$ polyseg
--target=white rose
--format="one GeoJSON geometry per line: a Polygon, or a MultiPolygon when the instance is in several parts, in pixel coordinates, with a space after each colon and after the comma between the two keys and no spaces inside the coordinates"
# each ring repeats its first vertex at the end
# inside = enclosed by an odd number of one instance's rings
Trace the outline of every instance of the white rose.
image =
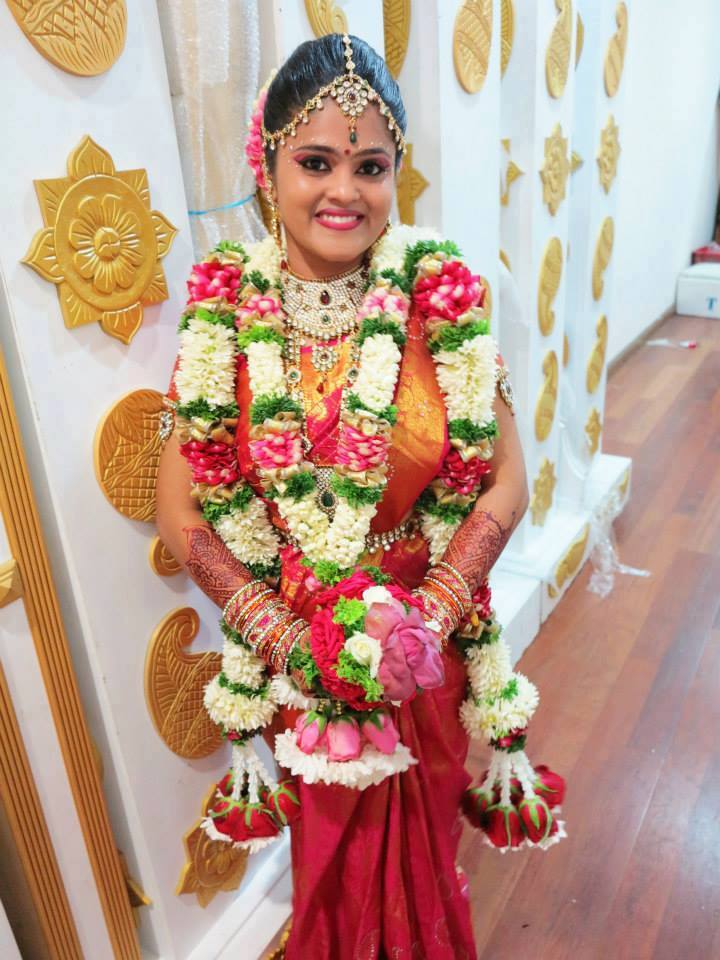
{"type": "Polygon", "coordinates": [[[374,603],[391,604],[394,598],[387,588],[380,585],[376,585],[365,590],[362,595],[362,599],[365,604],[369,606],[374,603]]]}
{"type": "Polygon", "coordinates": [[[344,649],[360,664],[368,667],[371,677],[376,678],[382,655],[382,648],[379,640],[361,632],[356,632],[346,639],[344,649]]]}

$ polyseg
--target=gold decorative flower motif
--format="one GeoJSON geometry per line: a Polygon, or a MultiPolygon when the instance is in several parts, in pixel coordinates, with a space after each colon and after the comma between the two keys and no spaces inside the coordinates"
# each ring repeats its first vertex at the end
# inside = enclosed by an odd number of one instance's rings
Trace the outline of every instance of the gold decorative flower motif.
{"type": "Polygon", "coordinates": [[[57,285],[63,318],[68,329],[97,320],[105,332],[125,343],[130,342],[142,323],[143,307],[167,299],[168,291],[160,260],[168,253],[177,231],[161,213],[151,209],[147,173],[141,169],[117,172],[111,156],[86,135],[68,159],[68,177],[34,181],[45,227],[36,234],[23,261],[45,279],[57,285]]]}
{"type": "Polygon", "coordinates": [[[601,133],[601,140],[599,152],[597,158],[600,182],[606,194],[608,193],[617,173],[618,162],[621,150],[619,142],[619,128],[615,122],[612,113],[608,118],[607,122],[601,133]]]}
{"type": "Polygon", "coordinates": [[[566,185],[570,170],[570,162],[568,156],[568,139],[563,137],[561,125],[557,123],[550,137],[546,138],[544,162],[540,175],[543,182],[543,202],[547,204],[550,213],[554,216],[557,212],[562,201],[566,195],[566,185]]]}
{"type": "Polygon", "coordinates": [[[531,518],[533,525],[544,526],[548,511],[552,507],[554,491],[557,480],[554,470],[554,465],[548,458],[544,458],[540,466],[539,472],[533,484],[533,494],[530,505],[531,518]]]}

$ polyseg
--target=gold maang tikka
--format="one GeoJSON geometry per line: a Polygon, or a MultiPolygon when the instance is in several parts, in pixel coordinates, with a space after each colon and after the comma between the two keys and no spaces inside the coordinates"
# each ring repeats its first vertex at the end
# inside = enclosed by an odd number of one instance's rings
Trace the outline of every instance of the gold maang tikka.
{"type": "Polygon", "coordinates": [[[287,137],[295,137],[299,123],[308,123],[310,114],[314,109],[323,109],[323,102],[328,96],[333,98],[348,120],[350,142],[354,144],[357,140],[356,125],[359,118],[370,102],[376,103],[382,116],[386,118],[389,130],[394,136],[398,148],[403,155],[407,150],[404,136],[390,109],[370,84],[356,73],[350,37],[343,34],[344,52],[346,71],[338,76],[330,83],[322,87],[284,127],[278,131],[270,132],[262,124],[262,135],[264,144],[274,151],[278,142],[284,146],[287,137]]]}

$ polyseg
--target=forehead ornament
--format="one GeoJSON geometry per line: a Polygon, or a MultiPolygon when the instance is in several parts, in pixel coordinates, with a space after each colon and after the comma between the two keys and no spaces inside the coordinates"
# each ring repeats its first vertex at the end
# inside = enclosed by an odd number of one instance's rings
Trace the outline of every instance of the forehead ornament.
{"type": "Polygon", "coordinates": [[[344,53],[346,70],[330,83],[322,87],[282,129],[270,133],[262,123],[262,141],[274,151],[278,143],[284,145],[287,138],[296,136],[299,123],[308,123],[310,114],[314,109],[323,109],[323,101],[330,96],[334,100],[348,121],[350,142],[354,144],[358,141],[356,129],[358,119],[371,101],[376,103],[382,116],[386,118],[387,125],[396,142],[398,148],[403,154],[407,151],[404,137],[391,112],[380,96],[366,80],[355,73],[355,66],[349,35],[343,35],[344,53]]]}

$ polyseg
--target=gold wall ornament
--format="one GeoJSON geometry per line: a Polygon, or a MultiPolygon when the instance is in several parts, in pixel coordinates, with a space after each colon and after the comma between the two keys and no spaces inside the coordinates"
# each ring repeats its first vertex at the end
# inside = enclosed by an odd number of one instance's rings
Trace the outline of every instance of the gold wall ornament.
{"type": "Polygon", "coordinates": [[[147,173],[141,169],[117,172],[111,156],[86,135],[68,158],[68,177],[34,181],[45,228],[37,232],[23,261],[46,280],[57,285],[65,325],[70,329],[96,320],[107,334],[129,344],[142,323],[144,306],[166,300],[169,295],[160,260],[168,253],[177,231],[161,213],[151,209],[147,173]]]}
{"type": "Polygon", "coordinates": [[[599,412],[596,408],[592,408],[588,417],[585,427],[585,431],[590,454],[594,456],[598,449],[602,430],[602,423],[599,412]]]}
{"type": "Polygon", "coordinates": [[[16,600],[21,598],[23,594],[23,585],[19,566],[13,557],[0,565],[0,608],[8,605],[16,600]]]}
{"type": "Polygon", "coordinates": [[[571,0],[555,0],[557,10],[559,15],[552,32],[545,58],[547,88],[551,97],[558,99],[562,97],[566,86],[569,71],[574,20],[571,0]]]}
{"type": "Polygon", "coordinates": [[[584,46],[584,24],[580,12],[578,12],[576,22],[576,40],[575,63],[576,69],[580,61],[584,46]]]}
{"type": "Polygon", "coordinates": [[[488,71],[492,34],[492,19],[493,7],[492,0],[465,0],[459,8],[455,19],[453,41],[453,59],[456,75],[460,84],[465,91],[471,94],[479,92],[483,85],[488,71]]]}
{"type": "Polygon", "coordinates": [[[305,0],[305,7],[311,27],[316,37],[321,37],[328,34],[335,33],[348,34],[348,22],[345,14],[333,0],[305,0]]]}
{"type": "Polygon", "coordinates": [[[144,672],[146,705],[158,733],[169,749],[178,756],[189,759],[198,759],[214,753],[223,743],[218,727],[212,722],[203,705],[204,687],[220,671],[221,655],[214,651],[192,654],[186,650],[197,635],[199,627],[199,617],[191,607],[175,609],[163,619],[154,631],[147,649],[144,672]]]}
{"type": "Polygon", "coordinates": [[[540,389],[536,406],[535,417],[535,434],[538,441],[545,441],[551,432],[557,403],[559,374],[557,357],[554,351],[550,349],[544,358],[542,367],[543,377],[543,383],[540,389]]]}
{"type": "Polygon", "coordinates": [[[584,161],[580,155],[580,154],[573,150],[571,154],[570,168],[570,172],[573,173],[577,171],[584,163],[584,161]]]}
{"type": "Polygon", "coordinates": [[[504,137],[501,141],[501,145],[505,153],[510,157],[505,168],[504,189],[501,178],[501,194],[500,201],[503,206],[508,206],[510,198],[510,188],[514,182],[522,176],[524,172],[515,162],[511,157],[511,139],[504,137]]]}
{"type": "Polygon", "coordinates": [[[568,158],[568,139],[563,137],[561,125],[557,123],[550,137],[546,138],[545,145],[544,163],[540,173],[543,184],[543,200],[547,205],[550,213],[554,216],[557,212],[562,201],[566,195],[566,185],[570,170],[570,162],[568,158]]]}
{"type": "Polygon", "coordinates": [[[182,571],[183,567],[175,558],[160,538],[157,536],[153,538],[150,546],[149,557],[150,566],[157,575],[161,577],[166,577],[173,576],[182,571]]]}
{"type": "Polygon", "coordinates": [[[598,321],[596,328],[597,339],[593,347],[588,363],[586,373],[586,388],[589,394],[593,393],[597,390],[601,380],[605,362],[608,338],[608,324],[606,316],[602,315],[598,321]]]}
{"type": "Polygon", "coordinates": [[[601,227],[597,241],[593,260],[592,281],[592,289],[593,297],[597,302],[601,298],[604,287],[604,274],[609,264],[612,254],[614,242],[614,222],[612,217],[606,217],[601,227]]]}
{"type": "Polygon", "coordinates": [[[515,34],[515,13],[513,0],[501,0],[501,77],[505,74],[512,52],[515,34]]]}
{"type": "Polygon", "coordinates": [[[214,784],[209,790],[203,802],[201,816],[183,838],[187,861],[183,867],[176,889],[176,895],[187,894],[194,894],[200,906],[204,908],[211,902],[218,893],[236,890],[240,885],[247,867],[248,851],[234,848],[232,844],[209,839],[201,825],[215,799],[216,788],[214,784]]]}
{"type": "Polygon", "coordinates": [[[617,94],[622,77],[628,38],[628,11],[624,2],[619,2],[616,9],[616,21],[618,29],[609,42],[604,65],[604,82],[607,95],[612,98],[617,94]]]}
{"type": "Polygon", "coordinates": [[[401,71],[406,55],[410,30],[411,8],[411,0],[383,0],[383,14],[385,58],[391,73],[397,79],[401,71]]]}
{"type": "Polygon", "coordinates": [[[500,259],[506,267],[509,272],[512,272],[511,262],[505,250],[500,249],[499,254],[500,259]]]}
{"type": "MultiPolygon", "coordinates": [[[[101,783],[95,765],[91,741],[64,626],[19,428],[3,353],[0,345],[0,512],[5,521],[9,550],[21,569],[23,580],[23,602],[57,738],[59,743],[103,916],[116,960],[140,960],[140,950],[101,783]]],[[[43,909],[52,916],[63,939],[57,943],[67,945],[72,915],[65,917],[61,897],[62,879],[57,884],[51,876],[51,861],[35,838],[39,820],[33,815],[30,796],[22,782],[16,782],[13,792],[29,827],[23,835],[33,841],[29,854],[41,890],[43,909]]],[[[0,726],[9,719],[9,712],[0,701],[0,726]]],[[[14,749],[4,754],[19,763],[19,751],[14,749]]],[[[82,956],[79,947],[68,955],[74,958],[82,956]]],[[[10,767],[0,761],[0,775],[10,767]]],[[[69,956],[58,951],[55,956],[69,956]]]]}
{"type": "Polygon", "coordinates": [[[541,264],[538,288],[538,322],[541,333],[545,336],[549,336],[554,328],[555,320],[555,313],[552,306],[561,285],[563,266],[563,256],[562,243],[558,237],[552,237],[547,243],[541,264]]]}
{"type": "Polygon", "coordinates": [[[406,153],[402,161],[401,167],[397,177],[396,192],[399,217],[402,223],[411,225],[415,224],[415,205],[416,201],[429,185],[429,182],[418,169],[413,166],[413,145],[408,142],[406,153]]]}
{"type": "Polygon", "coordinates": [[[146,389],[131,392],[119,400],[102,418],[96,430],[94,445],[94,462],[96,478],[107,499],[120,513],[132,519],[152,522],[155,515],[155,491],[157,472],[162,445],[158,430],[162,405],[162,394],[157,391],[146,389]]]}
{"type": "Polygon", "coordinates": [[[40,54],[54,65],[69,73],[80,76],[95,76],[108,70],[123,52],[126,36],[127,14],[125,0],[23,0],[7,0],[10,10],[24,34],[40,54]]]}
{"type": "Polygon", "coordinates": [[[621,150],[619,142],[619,128],[615,122],[612,113],[608,118],[607,122],[601,133],[601,139],[599,152],[597,158],[600,182],[606,194],[608,194],[617,173],[618,162],[621,150]]]}
{"type": "Polygon", "coordinates": [[[533,484],[533,493],[530,503],[530,512],[533,525],[541,526],[545,524],[546,516],[552,505],[554,491],[557,480],[554,470],[554,465],[549,459],[544,458],[540,466],[539,472],[533,484]]]}
{"type": "Polygon", "coordinates": [[[564,556],[560,560],[556,569],[555,579],[558,589],[561,590],[567,581],[571,580],[581,566],[589,539],[590,529],[590,525],[586,524],[581,534],[570,546],[564,556]]]}
{"type": "Polygon", "coordinates": [[[569,339],[567,333],[564,333],[563,338],[563,355],[562,359],[563,367],[567,367],[569,363],[570,357],[570,346],[569,339]]]}

